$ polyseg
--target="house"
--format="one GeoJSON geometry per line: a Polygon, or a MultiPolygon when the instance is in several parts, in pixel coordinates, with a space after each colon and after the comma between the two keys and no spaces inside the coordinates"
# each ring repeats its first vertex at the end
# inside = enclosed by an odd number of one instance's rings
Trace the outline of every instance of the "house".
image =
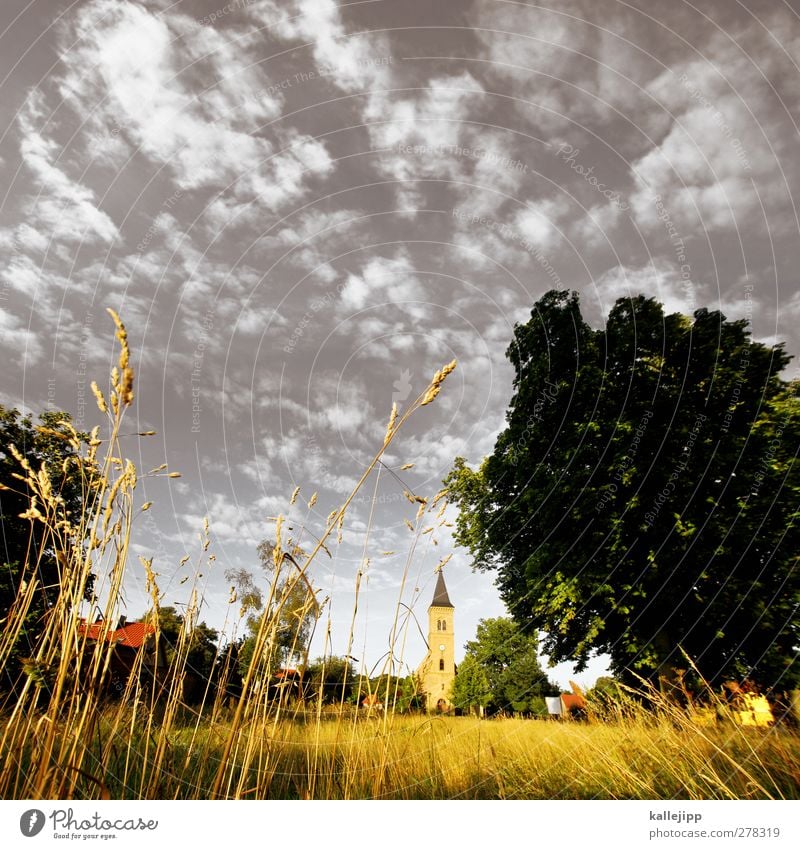
{"type": "Polygon", "coordinates": [[[375,692],[369,694],[365,695],[361,702],[361,706],[369,713],[376,712],[382,712],[384,707],[384,703],[375,692]]]}
{"type": "Polygon", "coordinates": [[[157,643],[155,625],[140,622],[128,623],[123,615],[118,621],[116,628],[109,628],[101,618],[90,624],[83,620],[79,623],[78,634],[89,642],[97,643],[102,640],[111,646],[108,681],[111,691],[121,695],[124,691],[131,674],[137,666],[137,658],[142,654],[140,670],[144,681],[158,680],[164,676],[168,665],[166,659],[163,643],[157,643]]]}
{"type": "Polygon", "coordinates": [[[279,697],[281,701],[287,701],[293,698],[302,698],[304,681],[303,671],[293,667],[281,667],[275,671],[271,685],[275,692],[279,697]]]}
{"type": "Polygon", "coordinates": [[[577,718],[585,715],[587,704],[584,694],[580,686],[570,680],[570,685],[572,689],[573,693],[563,693],[555,697],[546,697],[545,700],[549,715],[558,717],[569,716],[577,718]]]}

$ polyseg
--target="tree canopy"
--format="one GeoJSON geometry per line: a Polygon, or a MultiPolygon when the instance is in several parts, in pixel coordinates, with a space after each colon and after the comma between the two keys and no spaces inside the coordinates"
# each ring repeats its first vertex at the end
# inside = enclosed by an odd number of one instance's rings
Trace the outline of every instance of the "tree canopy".
{"type": "Polygon", "coordinates": [[[329,704],[345,702],[350,698],[358,681],[358,676],[350,660],[344,657],[332,656],[316,658],[305,670],[305,694],[308,699],[321,699],[323,703],[329,704]]]}
{"type": "Polygon", "coordinates": [[[309,643],[318,614],[317,599],[310,585],[296,565],[292,555],[283,552],[276,558],[276,544],[266,539],[258,546],[260,571],[267,576],[268,584],[266,591],[259,586],[252,572],[246,569],[228,570],[225,577],[233,583],[241,604],[241,611],[249,632],[238,649],[238,662],[242,676],[253,661],[262,620],[267,622],[260,649],[267,654],[258,660],[270,677],[278,668],[293,664],[302,666],[306,662],[309,643]]]}
{"type": "Polygon", "coordinates": [[[484,707],[490,712],[512,712],[519,713],[540,712],[544,710],[543,696],[558,693],[557,687],[549,681],[540,664],[537,651],[538,645],[535,633],[527,632],[508,616],[481,620],[478,625],[475,639],[466,643],[466,654],[463,662],[459,665],[452,692],[452,700],[456,707],[466,711],[484,707]]]}
{"type": "Polygon", "coordinates": [[[498,436],[493,453],[474,471],[459,457],[446,482],[460,508],[456,539],[471,550],[476,568],[496,570],[502,596],[516,620],[544,633],[543,649],[554,662],[573,660],[583,669],[593,653],[609,653],[615,674],[657,677],[687,667],[686,654],[710,683],[735,675],[786,690],[798,682],[800,570],[798,566],[798,465],[794,460],[800,440],[798,384],[779,377],[789,358],[780,344],[770,348],[751,339],[746,320],[729,321],[720,312],[698,309],[692,317],[666,313],[656,300],[642,296],[617,300],[603,329],[593,330],[582,317],[577,294],[551,290],[536,303],[527,324],[517,326],[506,355],[516,371],[505,431],[498,436]]]}
{"type": "MultiPolygon", "coordinates": [[[[194,622],[189,632],[188,643],[185,648],[185,665],[182,670],[186,676],[183,689],[185,702],[195,702],[201,700],[210,682],[214,679],[219,657],[218,643],[219,633],[203,622],[194,622]]],[[[158,613],[158,624],[160,638],[168,665],[172,666],[180,639],[185,627],[185,616],[173,606],[160,607],[158,613]]]]}
{"type": "MultiPolygon", "coordinates": [[[[51,535],[44,523],[21,517],[32,506],[30,489],[25,479],[27,475],[22,463],[27,462],[34,474],[44,469],[54,496],[62,500],[65,517],[79,517],[90,485],[81,472],[81,466],[74,461],[86,436],[73,430],[69,414],[59,411],[46,411],[39,416],[39,423],[35,424],[30,416],[22,416],[17,409],[8,409],[0,405],[0,573],[0,622],[5,623],[23,585],[35,580],[36,590],[9,663],[4,667],[0,688],[7,689],[13,686],[19,671],[19,659],[30,654],[43,627],[46,614],[55,604],[61,591],[60,570],[51,535]]],[[[92,595],[93,575],[82,590],[87,599],[92,595]]]]}

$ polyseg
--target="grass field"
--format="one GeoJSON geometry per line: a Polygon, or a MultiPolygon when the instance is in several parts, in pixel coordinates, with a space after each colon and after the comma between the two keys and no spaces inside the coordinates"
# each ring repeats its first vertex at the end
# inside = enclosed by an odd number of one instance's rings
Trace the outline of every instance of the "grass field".
{"type": "MultiPolygon", "coordinates": [[[[730,725],[709,729],[678,725],[669,718],[590,723],[513,719],[490,720],[412,715],[385,718],[282,720],[243,728],[228,758],[218,796],[226,798],[339,799],[787,799],[800,795],[800,736],[789,730],[748,729],[730,725]]],[[[128,730],[115,726],[112,711],[99,722],[83,754],[81,771],[70,775],[51,770],[50,785],[54,791],[65,781],[71,798],[210,798],[232,724],[226,719],[217,723],[177,721],[168,730],[152,725],[137,721],[127,709],[128,730]],[[165,750],[154,771],[156,749],[165,750]]],[[[22,798],[34,795],[31,781],[36,778],[40,745],[35,737],[20,749],[3,752],[5,797],[22,798]]]]}

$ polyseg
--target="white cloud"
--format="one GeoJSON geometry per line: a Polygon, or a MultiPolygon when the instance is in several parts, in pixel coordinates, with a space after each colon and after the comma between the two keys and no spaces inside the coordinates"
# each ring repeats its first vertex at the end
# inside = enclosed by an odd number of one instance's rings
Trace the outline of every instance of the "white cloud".
{"type": "Polygon", "coordinates": [[[8,364],[28,368],[37,363],[43,355],[43,346],[36,332],[24,326],[21,320],[12,314],[6,309],[1,309],[0,314],[0,337],[4,351],[3,361],[8,364]]]}
{"type": "Polygon", "coordinates": [[[336,86],[346,91],[351,91],[377,84],[386,77],[388,68],[394,58],[388,54],[387,41],[381,35],[365,36],[358,34],[348,35],[340,14],[339,5],[333,0],[282,0],[282,2],[265,2],[254,8],[252,14],[260,23],[271,26],[271,31],[286,41],[302,41],[310,44],[316,65],[316,73],[322,74],[336,86]]]}
{"type": "Polygon", "coordinates": [[[398,253],[394,257],[386,258],[378,256],[371,258],[359,273],[348,275],[337,309],[340,314],[356,311],[373,304],[381,304],[387,301],[394,303],[423,299],[425,293],[416,276],[410,260],[403,253],[398,253]]]}
{"type": "Polygon", "coordinates": [[[278,133],[275,144],[259,132],[262,125],[280,114],[281,97],[270,90],[256,63],[249,64],[236,42],[226,40],[220,31],[201,25],[184,16],[166,14],[155,16],[139,5],[121,0],[94,0],[81,9],[71,34],[79,40],[63,57],[66,72],[60,89],[77,111],[91,115],[99,109],[94,119],[116,128],[150,159],[167,165],[180,189],[205,187],[226,188],[235,183],[235,195],[273,209],[302,192],[309,173],[327,173],[332,166],[323,144],[301,133],[278,133]]]}
{"type": "Polygon", "coordinates": [[[118,236],[118,230],[111,218],[97,207],[94,194],[89,188],[74,180],[56,164],[58,160],[57,145],[43,136],[36,128],[44,116],[44,105],[40,95],[32,94],[19,114],[20,152],[22,160],[32,174],[39,193],[28,198],[24,206],[25,212],[35,224],[35,228],[45,239],[75,243],[110,243],[118,236]]]}
{"type": "MultiPolygon", "coordinates": [[[[651,197],[657,194],[684,232],[741,228],[749,226],[752,215],[760,215],[761,202],[770,210],[791,209],[790,185],[799,174],[795,155],[788,145],[786,131],[795,132],[786,114],[787,100],[797,102],[797,91],[785,90],[783,80],[788,62],[773,40],[774,33],[787,48],[800,44],[800,27],[795,16],[777,8],[760,26],[740,27],[735,40],[722,33],[713,32],[700,60],[694,55],[674,64],[648,85],[649,91],[669,113],[673,122],[661,142],[634,161],[630,167],[638,188],[631,200],[640,223],[658,227],[651,197]]],[[[773,236],[786,226],[781,215],[771,225],[773,236]]]]}
{"type": "Polygon", "coordinates": [[[655,74],[657,66],[638,45],[645,40],[647,25],[634,11],[617,6],[610,12],[608,5],[586,0],[561,0],[557,7],[548,8],[521,4],[475,4],[468,17],[484,47],[482,55],[490,61],[489,73],[503,81],[504,90],[515,97],[520,111],[529,116],[533,113],[538,129],[548,133],[577,125],[604,125],[616,120],[621,112],[635,115],[636,123],[649,132],[660,123],[658,114],[640,108],[646,99],[640,85],[655,74]]]}
{"type": "Polygon", "coordinates": [[[593,283],[591,299],[587,298],[585,304],[588,313],[593,312],[593,302],[598,304],[601,320],[604,320],[616,300],[620,298],[634,297],[646,293],[662,303],[666,314],[679,312],[690,316],[703,300],[696,285],[691,279],[683,276],[679,267],[674,264],[660,261],[638,268],[615,266],[604,273],[593,283]]]}

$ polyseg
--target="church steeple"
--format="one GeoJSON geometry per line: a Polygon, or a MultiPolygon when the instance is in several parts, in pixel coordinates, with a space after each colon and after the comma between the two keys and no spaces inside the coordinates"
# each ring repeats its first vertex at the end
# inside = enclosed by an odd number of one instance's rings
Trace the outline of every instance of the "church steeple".
{"type": "Polygon", "coordinates": [[[418,672],[428,711],[449,712],[453,709],[450,700],[452,683],[455,677],[454,607],[449,596],[441,567],[438,571],[432,601],[428,609],[429,622],[428,637],[428,652],[418,672]]]}
{"type": "Polygon", "coordinates": [[[437,581],[432,601],[430,607],[445,607],[454,608],[450,601],[445,583],[443,571],[439,569],[437,581]]]}

